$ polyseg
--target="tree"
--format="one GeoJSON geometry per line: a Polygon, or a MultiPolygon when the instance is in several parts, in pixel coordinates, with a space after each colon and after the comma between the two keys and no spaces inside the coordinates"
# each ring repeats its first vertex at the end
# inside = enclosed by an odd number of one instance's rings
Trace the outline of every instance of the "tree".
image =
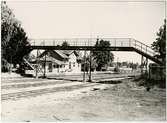
{"type": "Polygon", "coordinates": [[[156,41],[153,42],[152,47],[153,50],[159,54],[155,56],[159,58],[161,58],[164,64],[166,63],[166,20],[165,18],[164,23],[160,28],[158,33],[157,31],[157,36],[156,41]]]}
{"type": "MultiPolygon", "coordinates": [[[[30,52],[30,49],[28,49],[24,46],[30,45],[28,41],[26,40],[28,39],[24,30],[21,26],[20,22],[16,19],[14,14],[12,13],[11,9],[9,9],[5,1],[1,2],[1,36],[2,44],[1,42],[2,56],[2,60],[12,64],[20,64],[22,61],[24,56],[30,52]]],[[[3,65],[2,66],[3,68],[3,65]]]]}
{"type": "Polygon", "coordinates": [[[24,32],[23,28],[19,27],[15,27],[16,31],[16,33],[12,35],[8,45],[7,52],[6,50],[7,54],[11,54],[10,55],[6,55],[5,58],[6,59],[8,59],[6,60],[10,62],[8,63],[16,64],[20,64],[22,61],[23,57],[29,53],[30,51],[30,49],[26,49],[28,48],[25,46],[30,45],[28,41],[26,40],[28,39],[25,32],[24,32]]]}
{"type": "Polygon", "coordinates": [[[66,47],[71,45],[66,41],[65,41],[62,43],[62,47],[66,47]]]}
{"type": "Polygon", "coordinates": [[[16,26],[18,23],[15,18],[14,14],[12,13],[11,9],[7,8],[9,7],[7,6],[5,1],[2,1],[1,4],[1,42],[2,52],[2,56],[6,54],[4,49],[7,47],[12,34],[14,31],[15,24],[16,26]]]}
{"type": "MultiPolygon", "coordinates": [[[[106,66],[113,61],[114,57],[114,55],[109,51],[93,51],[93,57],[97,64],[97,70],[101,70],[103,69],[101,68],[106,66]]],[[[100,47],[104,48],[105,47],[109,47],[110,45],[109,41],[99,40],[101,41],[97,40],[95,46],[95,47],[99,48],[100,47]]]]}
{"type": "Polygon", "coordinates": [[[90,52],[90,54],[88,56],[86,56],[86,71],[88,72],[90,68],[90,64],[91,64],[91,71],[94,71],[96,68],[97,67],[97,63],[96,63],[95,59],[93,59],[92,58],[90,59],[90,55],[92,55],[92,52],[90,52]],[[90,61],[91,60],[91,61],[90,61]]]}

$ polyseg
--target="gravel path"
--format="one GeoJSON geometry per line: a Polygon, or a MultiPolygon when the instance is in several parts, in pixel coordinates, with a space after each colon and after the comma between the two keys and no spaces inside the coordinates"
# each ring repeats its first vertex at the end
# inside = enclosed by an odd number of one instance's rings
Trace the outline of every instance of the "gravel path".
{"type": "Polygon", "coordinates": [[[2,109],[2,116],[1,114],[2,121],[10,121],[14,122],[17,121],[24,122],[47,121],[45,122],[56,121],[119,121],[165,121],[166,117],[166,109],[166,94],[165,89],[153,88],[149,92],[143,87],[139,87],[134,83],[132,79],[121,80],[123,82],[113,84],[91,83],[76,82],[53,80],[36,81],[35,79],[26,80],[24,85],[24,79],[20,80],[12,80],[5,85],[5,81],[2,81],[3,85],[2,91],[6,90],[6,94],[2,94],[2,109]],[[21,92],[17,90],[22,89],[21,92]],[[11,82],[11,85],[7,84],[11,82]]]}

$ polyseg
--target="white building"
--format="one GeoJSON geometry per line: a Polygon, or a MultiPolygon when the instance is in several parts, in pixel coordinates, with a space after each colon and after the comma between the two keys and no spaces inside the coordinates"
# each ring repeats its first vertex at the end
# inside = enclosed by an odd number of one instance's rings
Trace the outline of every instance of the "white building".
{"type": "Polygon", "coordinates": [[[81,58],[79,52],[75,51],[67,50],[48,50],[50,51],[45,51],[37,58],[39,58],[38,62],[42,67],[43,70],[45,65],[46,69],[46,74],[49,73],[53,73],[57,74],[62,73],[77,73],[81,72],[81,58]]]}

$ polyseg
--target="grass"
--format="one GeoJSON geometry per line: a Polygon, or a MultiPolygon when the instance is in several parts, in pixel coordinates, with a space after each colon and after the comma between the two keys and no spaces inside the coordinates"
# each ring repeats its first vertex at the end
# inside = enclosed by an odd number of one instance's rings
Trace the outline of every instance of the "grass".
{"type": "Polygon", "coordinates": [[[162,88],[166,88],[166,81],[164,80],[153,80],[148,78],[147,75],[142,75],[137,77],[133,80],[137,83],[138,86],[143,86],[147,88],[152,88],[156,86],[157,87],[162,88]]]}

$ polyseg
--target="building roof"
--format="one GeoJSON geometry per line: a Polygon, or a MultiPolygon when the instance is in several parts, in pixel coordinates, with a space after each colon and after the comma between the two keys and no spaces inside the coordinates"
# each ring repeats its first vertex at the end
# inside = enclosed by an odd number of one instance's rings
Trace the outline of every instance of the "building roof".
{"type": "Polygon", "coordinates": [[[65,63],[59,60],[55,59],[52,61],[58,65],[64,65],[65,63]]]}
{"type": "Polygon", "coordinates": [[[71,55],[73,53],[78,57],[80,55],[79,52],[80,51],[70,50],[58,50],[67,56],[71,55]]]}
{"type": "MultiPolygon", "coordinates": [[[[63,60],[69,59],[69,54],[70,56],[73,52],[75,54],[78,60],[82,58],[81,57],[80,55],[82,55],[78,52],[74,50],[51,50],[47,51],[44,51],[44,52],[40,54],[38,58],[40,58],[40,61],[44,61],[44,55],[48,53],[48,52],[52,54],[52,53],[56,53],[57,54],[62,58],[65,59],[63,60]]],[[[54,62],[55,60],[55,63],[60,64],[64,64],[64,61],[61,61],[54,57],[56,56],[52,55],[48,55],[50,56],[46,55],[46,60],[47,62],[52,61],[54,62]]]]}
{"type": "MultiPolygon", "coordinates": [[[[66,64],[64,62],[56,59],[50,56],[47,56],[46,58],[46,62],[52,62],[58,64],[56,65],[61,65],[66,64]]],[[[45,58],[40,58],[39,61],[41,62],[45,62],[45,58]]]]}
{"type": "Polygon", "coordinates": [[[68,55],[68,56],[74,52],[74,50],[60,50],[60,52],[62,52],[64,54],[68,55]]]}
{"type": "Polygon", "coordinates": [[[61,56],[62,58],[66,59],[70,58],[60,50],[54,50],[54,52],[55,52],[61,56]]]}

